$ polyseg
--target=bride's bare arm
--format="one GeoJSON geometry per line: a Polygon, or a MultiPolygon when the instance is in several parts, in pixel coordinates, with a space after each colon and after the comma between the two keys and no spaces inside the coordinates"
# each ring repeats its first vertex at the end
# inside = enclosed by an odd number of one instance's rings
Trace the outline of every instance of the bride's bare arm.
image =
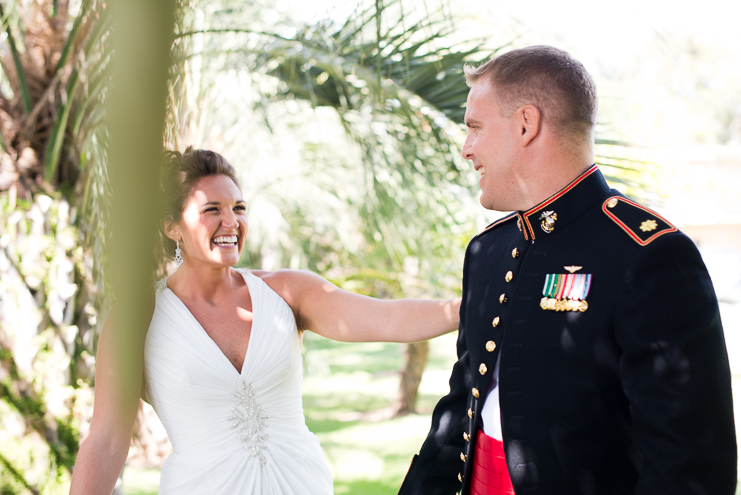
{"type": "Polygon", "coordinates": [[[110,495],[126,460],[130,444],[132,431],[138,408],[142,377],[142,367],[128,361],[113,327],[112,314],[108,314],[102,330],[98,345],[96,365],[94,408],[92,421],[87,435],[81,443],[73,473],[70,495],[102,494],[110,495]]]}
{"type": "Polygon", "coordinates": [[[359,341],[415,342],[429,339],[457,329],[459,320],[460,299],[438,300],[405,299],[383,300],[344,291],[318,275],[307,271],[282,270],[275,272],[255,272],[289,304],[296,315],[297,323],[301,329],[306,329],[335,340],[350,342],[359,341]]]}

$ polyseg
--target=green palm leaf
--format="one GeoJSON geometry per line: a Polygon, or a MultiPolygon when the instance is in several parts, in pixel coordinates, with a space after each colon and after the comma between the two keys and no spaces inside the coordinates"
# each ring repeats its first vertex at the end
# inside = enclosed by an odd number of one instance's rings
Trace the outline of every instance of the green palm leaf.
{"type": "Polygon", "coordinates": [[[21,97],[24,112],[29,113],[32,107],[32,100],[26,76],[26,72],[16,43],[15,37],[11,29],[11,25],[9,17],[5,12],[1,3],[0,6],[0,17],[7,33],[7,40],[13,59],[21,97]]]}

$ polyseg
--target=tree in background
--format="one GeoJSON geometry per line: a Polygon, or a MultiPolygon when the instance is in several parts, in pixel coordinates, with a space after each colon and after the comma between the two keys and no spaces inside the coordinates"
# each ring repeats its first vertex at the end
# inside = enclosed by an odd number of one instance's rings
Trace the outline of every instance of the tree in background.
{"type": "Polygon", "coordinates": [[[92,0],[75,2],[45,0],[33,2],[3,1],[0,6],[2,29],[0,60],[0,392],[0,493],[50,493],[59,482],[68,478],[77,452],[80,429],[89,419],[96,335],[105,286],[102,265],[106,236],[100,235],[105,223],[105,211],[101,200],[106,181],[105,160],[104,94],[108,77],[108,13],[103,2],[92,0]]]}

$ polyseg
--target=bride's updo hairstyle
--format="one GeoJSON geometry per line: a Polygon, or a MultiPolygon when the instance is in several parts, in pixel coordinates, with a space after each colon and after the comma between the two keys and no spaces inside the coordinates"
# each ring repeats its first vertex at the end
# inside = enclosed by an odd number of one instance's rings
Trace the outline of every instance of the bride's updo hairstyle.
{"type": "MultiPolygon", "coordinates": [[[[239,183],[234,169],[220,154],[207,150],[195,150],[190,145],[183,154],[177,151],[166,151],[164,165],[161,177],[161,189],[164,195],[164,221],[179,223],[186,204],[196,183],[204,177],[223,175],[229,177],[239,188],[239,183]]],[[[168,260],[174,258],[176,245],[174,241],[170,239],[160,229],[160,235],[162,252],[158,258],[168,260]]]]}

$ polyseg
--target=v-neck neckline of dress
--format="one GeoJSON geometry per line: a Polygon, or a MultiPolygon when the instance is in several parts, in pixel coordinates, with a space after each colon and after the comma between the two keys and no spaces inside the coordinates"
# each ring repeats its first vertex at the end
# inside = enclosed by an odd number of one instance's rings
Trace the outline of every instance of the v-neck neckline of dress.
{"type": "Polygon", "coordinates": [[[252,304],[252,324],[247,347],[244,357],[241,370],[238,370],[218,345],[211,337],[202,325],[193,314],[187,306],[167,284],[167,278],[164,279],[165,285],[165,290],[169,291],[178,302],[182,306],[186,312],[193,320],[206,338],[212,343],[216,350],[229,364],[230,368],[237,372],[241,377],[245,369],[252,345],[253,341],[252,337],[255,329],[257,320],[255,310],[254,286],[250,283],[250,279],[253,275],[248,271],[237,269],[235,270],[241,275],[248,287],[252,304]]]}

